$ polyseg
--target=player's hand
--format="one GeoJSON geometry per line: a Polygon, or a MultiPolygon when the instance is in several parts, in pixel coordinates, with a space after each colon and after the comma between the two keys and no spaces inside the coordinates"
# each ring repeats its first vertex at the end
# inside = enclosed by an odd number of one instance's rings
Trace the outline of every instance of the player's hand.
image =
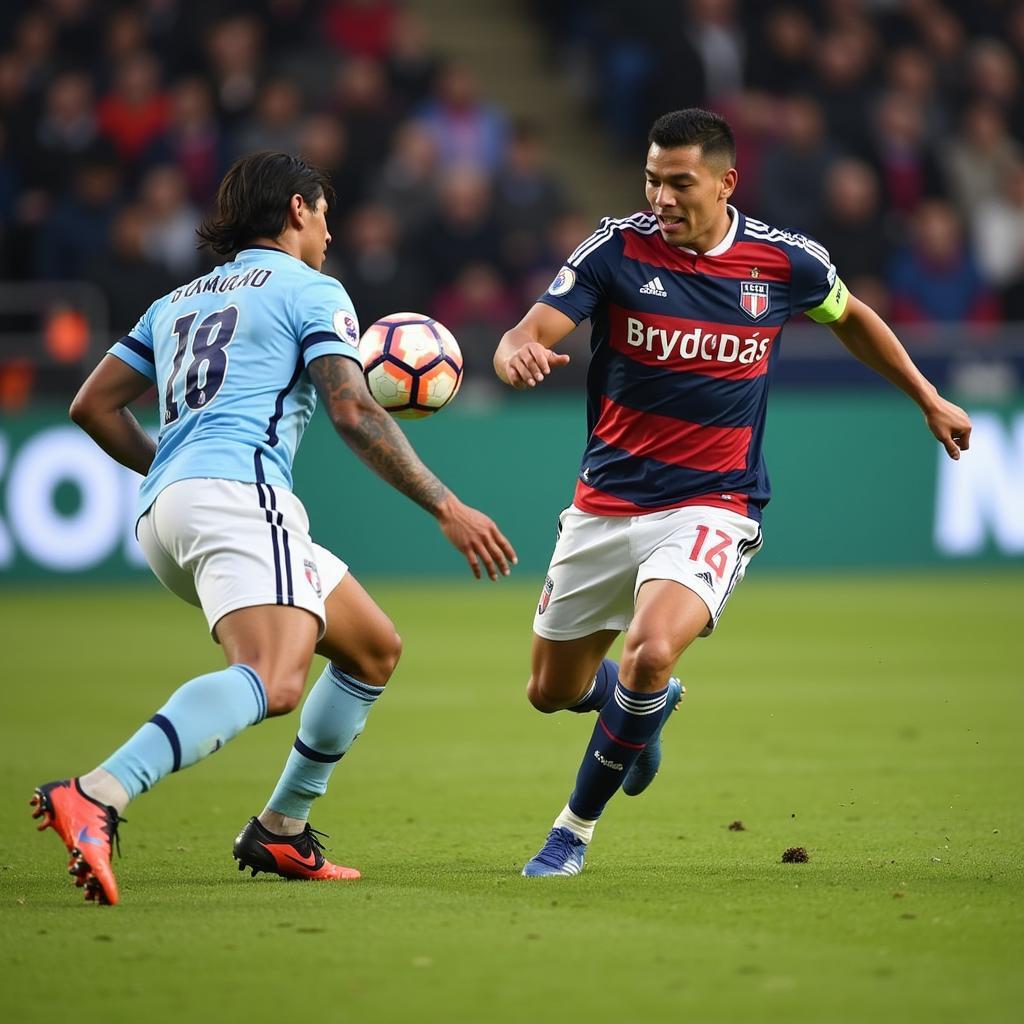
{"type": "Polygon", "coordinates": [[[510,565],[517,564],[517,556],[512,546],[489,517],[458,500],[454,495],[449,495],[442,504],[437,514],[439,524],[446,537],[466,558],[475,577],[482,578],[481,563],[491,580],[498,580],[499,574],[507,576],[510,572],[510,565]]]}
{"type": "Polygon", "coordinates": [[[944,447],[949,457],[955,460],[959,460],[961,450],[968,450],[972,425],[969,417],[964,410],[938,395],[934,405],[925,411],[926,423],[933,434],[944,447]]]}
{"type": "Polygon", "coordinates": [[[518,390],[535,386],[543,381],[553,367],[565,365],[571,360],[568,354],[555,352],[536,341],[530,341],[516,349],[508,359],[505,366],[505,374],[509,384],[518,390]]]}

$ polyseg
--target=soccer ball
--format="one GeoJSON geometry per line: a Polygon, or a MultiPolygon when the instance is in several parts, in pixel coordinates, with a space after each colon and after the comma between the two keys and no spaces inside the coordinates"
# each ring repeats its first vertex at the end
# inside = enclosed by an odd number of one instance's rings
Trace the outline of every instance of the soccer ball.
{"type": "Polygon", "coordinates": [[[402,312],[388,315],[372,324],[363,335],[358,346],[364,362],[364,371],[369,389],[376,402],[394,416],[402,418],[422,418],[436,413],[453,399],[461,384],[463,372],[463,358],[458,344],[448,329],[432,318],[418,313],[402,312]]]}

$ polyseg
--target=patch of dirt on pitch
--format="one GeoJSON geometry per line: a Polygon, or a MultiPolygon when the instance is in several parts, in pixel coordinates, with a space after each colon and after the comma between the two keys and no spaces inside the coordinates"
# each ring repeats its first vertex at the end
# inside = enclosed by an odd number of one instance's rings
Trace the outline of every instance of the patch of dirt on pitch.
{"type": "Polygon", "coordinates": [[[810,860],[809,855],[805,848],[801,847],[791,847],[784,851],[781,858],[782,863],[804,863],[810,860]]]}
{"type": "Polygon", "coordinates": [[[736,832],[745,831],[746,827],[741,820],[735,820],[728,825],[728,830],[736,832]]]}

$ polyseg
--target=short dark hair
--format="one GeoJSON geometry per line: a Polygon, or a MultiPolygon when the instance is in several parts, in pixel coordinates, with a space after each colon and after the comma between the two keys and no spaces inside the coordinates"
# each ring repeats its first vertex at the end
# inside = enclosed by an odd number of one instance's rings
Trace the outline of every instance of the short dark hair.
{"type": "Polygon", "coordinates": [[[326,173],[299,158],[285,153],[265,151],[244,156],[235,162],[223,178],[216,197],[216,213],[204,220],[197,230],[201,247],[205,246],[222,255],[231,255],[257,238],[274,238],[284,230],[289,204],[293,195],[300,194],[307,205],[314,206],[322,196],[330,206],[336,196],[326,173]]]}
{"type": "Polygon", "coordinates": [[[725,158],[730,167],[734,165],[736,156],[735,138],[731,127],[725,119],[718,114],[699,108],[688,108],[667,113],[658,118],[651,127],[648,138],[649,144],[655,144],[662,148],[670,148],[695,145],[700,147],[705,161],[717,156],[725,158]]]}

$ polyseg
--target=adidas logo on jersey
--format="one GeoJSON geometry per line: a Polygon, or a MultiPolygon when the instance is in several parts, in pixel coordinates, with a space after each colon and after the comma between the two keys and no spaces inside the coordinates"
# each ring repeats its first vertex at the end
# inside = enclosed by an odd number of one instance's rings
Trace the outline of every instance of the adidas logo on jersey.
{"type": "Polygon", "coordinates": [[[639,289],[640,294],[651,295],[662,297],[667,297],[667,292],[661,282],[659,276],[656,276],[639,289]]]}

